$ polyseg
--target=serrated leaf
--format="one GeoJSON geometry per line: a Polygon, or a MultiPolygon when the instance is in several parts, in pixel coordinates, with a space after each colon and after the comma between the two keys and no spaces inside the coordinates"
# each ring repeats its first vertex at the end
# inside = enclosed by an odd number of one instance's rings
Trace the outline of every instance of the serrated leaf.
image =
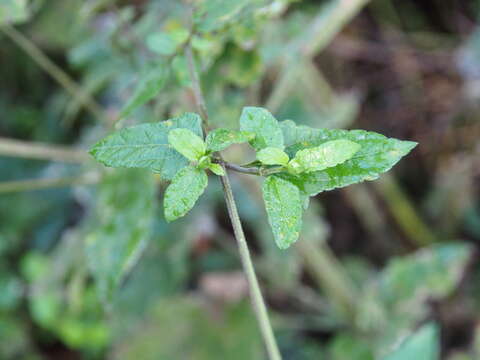
{"type": "Polygon", "coordinates": [[[269,111],[263,108],[255,107],[245,107],[242,112],[240,119],[240,129],[244,131],[249,131],[255,133],[255,138],[249,142],[257,151],[267,147],[276,147],[282,149],[284,148],[284,142],[281,128],[278,122],[269,111]]]}
{"type": "Polygon", "coordinates": [[[168,140],[171,145],[180,153],[188,159],[193,161],[198,160],[204,155],[206,151],[206,147],[204,141],[197,135],[191,131],[183,128],[179,128],[170,131],[168,135],[168,140]]]}
{"type": "Polygon", "coordinates": [[[289,158],[287,154],[282,150],[278,148],[272,147],[268,147],[259,151],[256,156],[261,163],[265,165],[282,165],[286,166],[289,162],[289,158]]]}
{"type": "Polygon", "coordinates": [[[164,212],[166,220],[170,222],[186,215],[193,207],[198,199],[204,191],[208,182],[208,178],[204,170],[196,168],[192,166],[188,166],[179,171],[165,191],[164,200],[164,212]]]}
{"type": "Polygon", "coordinates": [[[160,174],[163,179],[168,180],[172,179],[176,172],[188,164],[188,160],[174,149],[168,142],[168,135],[171,130],[179,128],[184,128],[189,129],[197,135],[202,136],[201,119],[197,114],[191,113],[187,113],[180,117],[165,121],[156,123],[148,123],[123,129],[114,133],[100,141],[92,148],[90,152],[95,158],[106,166],[115,167],[124,167],[147,168],[160,174]]]}
{"type": "Polygon", "coordinates": [[[369,180],[377,179],[380,174],[389,170],[404,156],[408,154],[418,143],[410,141],[403,141],[393,138],[389,138],[377,133],[360,130],[316,129],[305,126],[297,126],[291,121],[283,121],[281,125],[286,141],[287,148],[285,150],[291,157],[295,157],[297,152],[307,148],[318,146],[328,141],[346,139],[359,144],[362,148],[351,158],[343,163],[327,169],[298,175],[282,174],[280,176],[290,181],[299,187],[302,192],[311,196],[315,195],[321,192],[369,180]]]}
{"type": "Polygon", "coordinates": [[[219,176],[225,176],[225,172],[222,166],[218,164],[214,163],[213,163],[208,166],[208,167],[213,173],[219,176]]]}
{"type": "Polygon", "coordinates": [[[413,359],[432,360],[438,360],[440,357],[439,336],[437,326],[432,323],[423,326],[418,330],[407,338],[400,346],[398,349],[389,355],[383,358],[383,360],[409,360],[413,359]]]}
{"type": "Polygon", "coordinates": [[[272,229],[277,246],[281,249],[286,249],[293,243],[297,241],[300,233],[302,222],[302,208],[304,201],[301,196],[299,189],[294,184],[274,175],[267,177],[263,184],[262,190],[269,222],[272,229]]]}
{"type": "Polygon", "coordinates": [[[253,139],[256,136],[252,133],[247,131],[239,131],[220,128],[209,132],[206,138],[207,149],[212,152],[221,151],[233,144],[245,143],[253,139]]]}
{"type": "Polygon", "coordinates": [[[328,141],[318,146],[298,151],[295,156],[288,165],[291,170],[296,174],[324,170],[324,169],[338,165],[353,157],[354,154],[358,152],[361,147],[359,144],[345,139],[328,141]]]}
{"type": "Polygon", "coordinates": [[[141,76],[138,82],[138,84],[133,94],[121,111],[120,118],[123,118],[131,114],[132,111],[146,103],[158,95],[158,94],[165,84],[168,76],[168,66],[161,64],[163,65],[157,65],[141,76]]]}
{"type": "Polygon", "coordinates": [[[106,173],[98,188],[96,210],[91,231],[86,237],[86,253],[89,266],[96,281],[101,299],[105,302],[110,302],[114,292],[124,277],[135,264],[148,241],[154,214],[155,186],[153,174],[145,170],[137,169],[122,169],[106,173]]]}

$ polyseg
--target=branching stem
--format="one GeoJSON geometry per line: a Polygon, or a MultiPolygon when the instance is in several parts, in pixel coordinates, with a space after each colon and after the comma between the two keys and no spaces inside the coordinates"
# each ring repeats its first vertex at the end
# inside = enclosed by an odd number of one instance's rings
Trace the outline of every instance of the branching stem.
{"type": "MultiPolygon", "coordinates": [[[[254,310],[267,351],[270,360],[281,360],[281,356],[273,333],[264,299],[262,295],[249,250],[238,213],[228,175],[221,177],[225,200],[237,243],[243,268],[248,282],[250,295],[254,310]]],[[[190,44],[187,44],[185,51],[190,75],[192,82],[194,97],[197,108],[205,122],[203,127],[208,128],[208,114],[204,98],[202,93],[198,75],[195,65],[192,50],[190,44]]],[[[258,174],[259,169],[250,169],[235,165],[226,163],[221,160],[222,167],[249,174],[258,174]]]]}

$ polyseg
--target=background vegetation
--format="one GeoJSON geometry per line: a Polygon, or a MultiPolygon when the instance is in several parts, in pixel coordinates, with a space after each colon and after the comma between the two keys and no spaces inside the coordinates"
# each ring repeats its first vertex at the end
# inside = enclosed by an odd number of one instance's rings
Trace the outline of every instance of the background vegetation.
{"type": "MultiPolygon", "coordinates": [[[[192,39],[213,126],[235,128],[243,105],[265,106],[281,120],[290,119],[316,128],[360,128],[419,142],[419,146],[390,173],[375,181],[317,195],[307,212],[300,241],[284,252],[273,243],[256,177],[234,174],[232,180],[247,237],[272,316],[275,331],[284,359],[366,360],[377,359],[426,359],[471,360],[480,359],[478,242],[480,238],[479,165],[480,32],[477,28],[478,1],[432,0],[331,0],[327,1],[211,0],[183,2],[172,0],[1,0],[0,9],[0,359],[265,359],[218,179],[211,177],[212,184],[189,216],[167,226],[159,205],[166,184],[139,171],[110,171],[95,163],[85,151],[113,129],[150,121],[158,121],[195,109],[184,51],[185,32],[192,22],[191,4],[200,8],[202,36],[192,39]],[[118,122],[120,112],[140,83],[149,80],[162,82],[160,94],[118,122]],[[115,264],[129,240],[137,236],[146,249],[136,262],[128,264],[128,276],[115,288],[115,264]],[[95,281],[103,273],[104,282],[95,281]],[[401,345],[414,332],[414,338],[401,345]]],[[[239,164],[253,159],[247,147],[235,146],[227,153],[228,159],[239,164]]]]}

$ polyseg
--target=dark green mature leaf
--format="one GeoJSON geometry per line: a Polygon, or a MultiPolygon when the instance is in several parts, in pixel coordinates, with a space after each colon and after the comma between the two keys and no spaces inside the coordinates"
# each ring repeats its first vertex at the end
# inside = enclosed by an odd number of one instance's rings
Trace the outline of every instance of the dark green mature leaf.
{"type": "Polygon", "coordinates": [[[268,177],[265,181],[262,188],[268,219],[272,229],[277,246],[282,249],[286,249],[293,243],[297,241],[300,233],[302,222],[302,208],[304,200],[301,197],[299,189],[293,184],[277,176],[273,175],[268,177]]]}
{"type": "Polygon", "coordinates": [[[391,354],[385,357],[384,360],[409,360],[413,359],[432,360],[438,360],[440,356],[439,336],[437,326],[432,323],[425,325],[406,339],[402,345],[395,351],[391,354]]]}
{"type": "Polygon", "coordinates": [[[207,149],[212,152],[221,151],[234,144],[244,143],[254,139],[255,135],[253,133],[246,131],[239,131],[220,128],[209,132],[206,138],[207,149]]]}
{"type": "Polygon", "coordinates": [[[286,166],[289,161],[288,155],[282,150],[278,148],[272,147],[268,147],[261,150],[257,153],[257,158],[262,164],[269,165],[282,165],[286,166]]]}
{"type": "Polygon", "coordinates": [[[300,173],[318,171],[340,164],[351,158],[359,150],[361,146],[358,144],[349,140],[343,139],[328,141],[318,146],[301,150],[297,152],[295,158],[290,161],[289,167],[293,172],[298,174],[300,173]]]}
{"type": "Polygon", "coordinates": [[[122,118],[128,116],[132,111],[148,102],[158,94],[166,82],[168,75],[168,67],[165,65],[157,65],[141,77],[134,93],[122,109],[120,116],[122,118]]]}
{"type": "Polygon", "coordinates": [[[109,302],[116,288],[124,277],[135,264],[146,245],[149,238],[154,212],[155,190],[154,177],[149,171],[138,169],[122,169],[108,172],[104,177],[98,189],[96,213],[93,221],[98,225],[86,236],[86,251],[88,264],[96,281],[100,296],[104,302],[109,302]]]}
{"type": "Polygon", "coordinates": [[[177,151],[183,155],[188,159],[193,161],[198,160],[205,154],[206,150],[206,146],[203,140],[197,135],[191,131],[183,128],[180,128],[169,131],[168,138],[169,142],[177,151]]]}
{"type": "Polygon", "coordinates": [[[163,179],[168,180],[172,179],[176,172],[188,164],[187,159],[175,150],[168,142],[168,135],[171,130],[179,128],[184,128],[189,129],[194,133],[202,137],[201,120],[197,114],[191,113],[187,113],[180,117],[157,123],[148,123],[123,129],[110,135],[99,142],[92,148],[90,152],[95,158],[106,166],[115,167],[124,167],[147,168],[160,174],[163,179]]]}
{"type": "Polygon", "coordinates": [[[373,180],[378,178],[380,174],[389,170],[404,156],[410,152],[418,143],[410,141],[403,141],[392,138],[388,138],[380,134],[361,130],[315,129],[305,126],[297,126],[291,121],[283,121],[281,125],[287,147],[286,151],[292,159],[298,151],[308,148],[318,146],[328,141],[346,139],[359,144],[361,148],[352,158],[341,164],[319,171],[301,174],[297,176],[286,174],[279,175],[298,186],[302,192],[312,196],[324,191],[349,185],[367,180],[373,180]]]}
{"type": "Polygon", "coordinates": [[[281,127],[278,122],[269,111],[263,108],[255,107],[245,107],[242,112],[240,119],[240,129],[246,131],[254,132],[255,138],[249,142],[257,151],[267,147],[276,147],[282,149],[284,148],[284,141],[281,127]]]}
{"type": "Polygon", "coordinates": [[[192,166],[188,166],[179,171],[165,191],[164,200],[164,212],[166,220],[170,222],[186,215],[193,207],[198,199],[204,191],[208,183],[208,178],[204,170],[196,168],[192,166]]]}

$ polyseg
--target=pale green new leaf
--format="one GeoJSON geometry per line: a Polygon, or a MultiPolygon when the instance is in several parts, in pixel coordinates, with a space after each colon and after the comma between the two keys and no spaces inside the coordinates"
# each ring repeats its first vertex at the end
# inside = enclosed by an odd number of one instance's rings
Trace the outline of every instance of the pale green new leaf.
{"type": "Polygon", "coordinates": [[[255,133],[255,138],[249,142],[257,151],[267,147],[276,147],[282,149],[284,148],[284,143],[282,130],[278,122],[269,111],[263,108],[255,107],[245,107],[242,112],[240,119],[240,129],[244,131],[249,131],[255,133]]]}
{"type": "Polygon", "coordinates": [[[282,165],[286,166],[289,162],[289,158],[287,154],[282,150],[278,148],[272,147],[268,147],[259,151],[256,156],[261,163],[265,165],[282,165]]]}
{"type": "Polygon", "coordinates": [[[149,70],[149,71],[142,75],[134,92],[134,93],[122,109],[120,115],[121,118],[128,116],[132,111],[146,103],[158,95],[158,94],[165,84],[168,76],[168,67],[163,64],[158,64],[153,68],[149,70]]]}
{"type": "Polygon", "coordinates": [[[287,154],[292,158],[300,151],[308,148],[315,147],[332,140],[344,139],[352,141],[360,145],[360,150],[353,157],[341,164],[319,171],[301,174],[297,176],[285,173],[280,175],[298,186],[303,193],[313,196],[321,192],[369,180],[376,180],[380,174],[389,170],[404,156],[408,154],[417,144],[416,142],[400,140],[386,137],[377,133],[360,130],[316,129],[305,126],[297,126],[291,121],[283,121],[281,125],[285,138],[287,154]]]}
{"type": "Polygon", "coordinates": [[[211,164],[207,167],[215,174],[219,176],[225,176],[225,172],[222,166],[218,164],[214,163],[211,164]]]}
{"type": "Polygon", "coordinates": [[[154,177],[151,172],[140,169],[119,169],[106,173],[98,188],[96,196],[97,202],[95,215],[92,219],[93,224],[89,226],[90,231],[86,238],[86,250],[87,260],[97,285],[101,299],[105,302],[109,302],[114,292],[124,277],[135,264],[148,241],[154,214],[155,188],[154,177]]]}
{"type": "Polygon", "coordinates": [[[221,151],[233,144],[245,143],[251,140],[255,137],[255,134],[247,131],[239,131],[220,128],[209,132],[206,138],[207,150],[211,152],[221,151]]]}
{"type": "Polygon", "coordinates": [[[272,229],[276,244],[281,249],[286,249],[293,243],[297,241],[300,233],[302,222],[302,208],[304,200],[301,196],[299,189],[293,184],[277,176],[273,175],[268,177],[263,183],[262,190],[269,222],[272,229]]]}
{"type": "Polygon", "coordinates": [[[148,123],[123,129],[114,133],[100,141],[92,148],[90,152],[95,158],[106,166],[115,167],[124,167],[147,168],[160,174],[163,179],[168,180],[172,179],[176,172],[188,164],[188,160],[174,149],[168,142],[168,135],[171,130],[179,128],[184,128],[189,129],[198,136],[202,136],[201,121],[200,117],[196,114],[192,113],[187,113],[180,117],[165,121],[156,123],[148,123]]]}
{"type": "Polygon", "coordinates": [[[5,24],[12,24],[26,21],[30,17],[30,13],[27,0],[0,0],[0,25],[5,24]]]}
{"type": "Polygon", "coordinates": [[[175,176],[165,192],[164,199],[164,212],[166,220],[170,222],[186,215],[193,207],[198,199],[204,191],[208,182],[208,177],[204,170],[196,168],[192,166],[188,166],[179,171],[175,176]]]}
{"type": "Polygon", "coordinates": [[[340,164],[353,157],[354,154],[358,152],[361,146],[358,144],[349,140],[341,139],[337,140],[328,141],[318,146],[298,151],[295,156],[288,165],[290,170],[294,173],[298,174],[300,173],[318,171],[340,164]]]}
{"type": "Polygon", "coordinates": [[[423,326],[418,330],[407,338],[400,346],[398,349],[389,355],[383,358],[383,360],[409,360],[413,359],[430,360],[438,360],[440,356],[439,336],[437,326],[432,323],[423,326]]]}
{"type": "Polygon", "coordinates": [[[149,35],[148,36],[146,42],[149,49],[161,55],[169,56],[175,54],[177,51],[179,46],[183,44],[187,40],[189,36],[189,31],[183,28],[179,28],[166,32],[155,32],[149,35]]]}
{"type": "Polygon", "coordinates": [[[168,136],[168,140],[171,145],[180,153],[188,159],[193,161],[198,160],[204,155],[206,151],[206,147],[204,141],[197,135],[191,131],[183,128],[178,128],[180,129],[175,129],[169,132],[168,136]]]}

